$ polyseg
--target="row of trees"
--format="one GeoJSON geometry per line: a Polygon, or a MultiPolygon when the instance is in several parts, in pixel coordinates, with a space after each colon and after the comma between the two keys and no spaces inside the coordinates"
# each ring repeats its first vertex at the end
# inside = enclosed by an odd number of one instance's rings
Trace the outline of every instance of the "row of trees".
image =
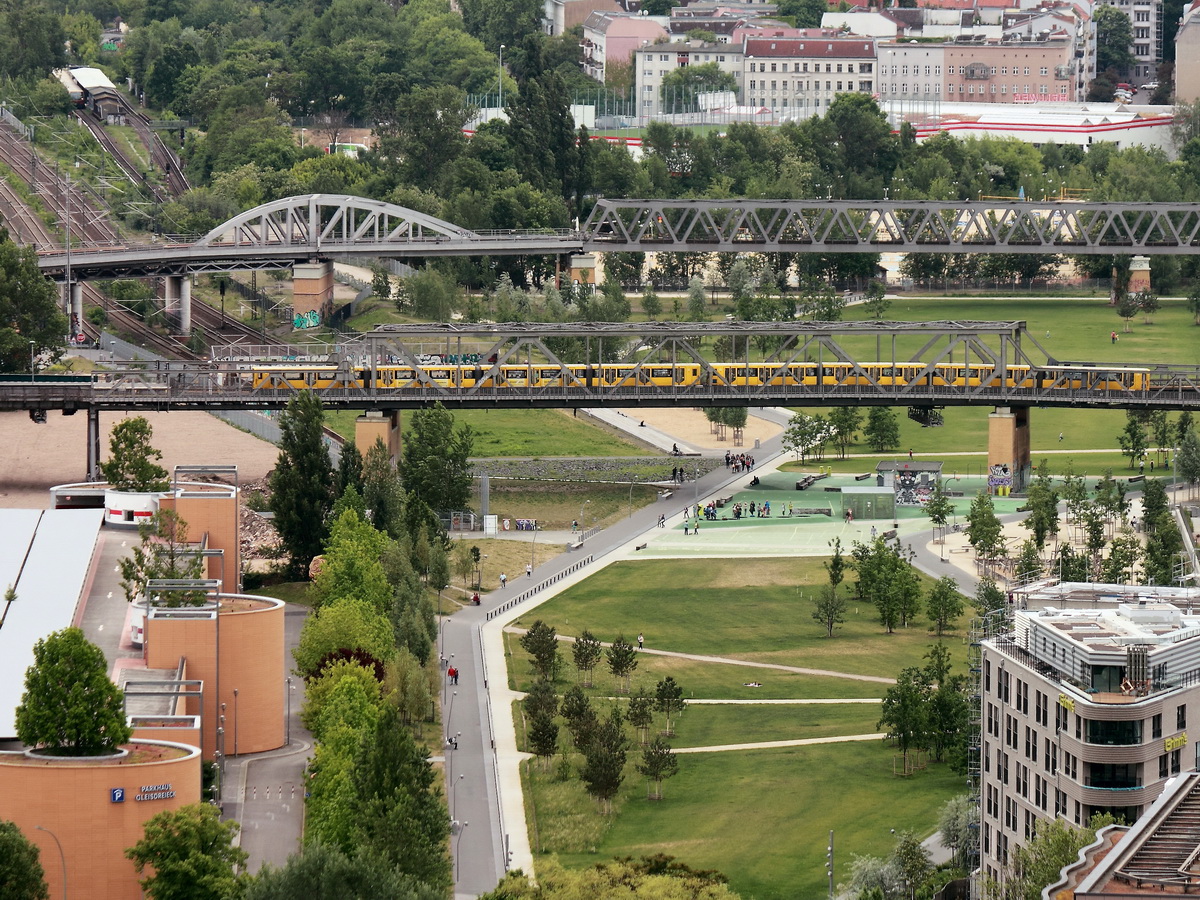
{"type": "Polygon", "coordinates": [[[794,414],[782,437],[784,450],[794,453],[803,461],[810,456],[821,460],[829,444],[835,445],[841,458],[845,458],[850,446],[859,440],[859,431],[862,427],[862,437],[874,451],[883,452],[896,449],[900,442],[899,421],[894,411],[887,407],[871,407],[867,415],[864,429],[862,407],[834,407],[825,415],[799,412],[794,414]]]}
{"type": "Polygon", "coordinates": [[[674,735],[672,720],[686,707],[682,687],[669,675],[658,682],[652,696],[640,690],[632,694],[624,710],[616,703],[603,718],[596,712],[584,688],[592,685],[592,675],[603,657],[621,692],[629,694],[631,674],[637,667],[637,650],[620,634],[607,648],[585,629],[572,645],[573,660],[579,680],[560,697],[555,684],[561,666],[556,629],[537,619],[520,639],[521,646],[529,655],[535,679],[523,702],[529,748],[547,769],[550,758],[562,754],[556,774],[561,779],[569,778],[574,767],[560,738],[559,717],[566,726],[574,750],[583,757],[578,774],[590,796],[596,799],[602,812],[611,813],[613,801],[625,779],[630,741],[624,729],[625,723],[634,728],[643,753],[635,770],[648,779],[650,799],[663,799],[662,782],[679,771],[676,758],[665,738],[674,735]],[[657,711],[664,716],[664,727],[657,736],[648,737],[657,711]]]}

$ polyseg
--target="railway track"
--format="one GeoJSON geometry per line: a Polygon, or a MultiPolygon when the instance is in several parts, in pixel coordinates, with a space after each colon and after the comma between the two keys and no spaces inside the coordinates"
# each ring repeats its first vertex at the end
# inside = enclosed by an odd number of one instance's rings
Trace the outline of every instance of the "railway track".
{"type": "Polygon", "coordinates": [[[149,150],[152,164],[164,173],[167,191],[170,196],[179,196],[191,188],[177,155],[151,126],[149,118],[139,110],[135,108],[122,95],[122,113],[138,135],[143,144],[149,150]]]}
{"type": "Polygon", "coordinates": [[[116,165],[124,177],[128,181],[137,189],[143,188],[148,191],[156,202],[161,202],[165,199],[163,191],[157,186],[147,180],[134,162],[130,160],[112,137],[98,120],[86,110],[76,109],[74,115],[90,132],[108,156],[116,165]]]}
{"type": "MultiPolygon", "coordinates": [[[[39,161],[31,162],[32,147],[6,126],[0,125],[0,160],[22,176],[31,171],[37,173],[37,180],[31,184],[45,208],[63,222],[70,212],[72,237],[87,243],[120,244],[120,236],[102,210],[99,200],[75,183],[68,184],[56,177],[52,169],[39,161]]],[[[194,360],[199,356],[180,341],[160,334],[145,324],[140,317],[110,300],[94,285],[84,282],[81,286],[84,304],[103,307],[116,328],[137,336],[147,348],[163,356],[194,360]]],[[[13,187],[6,182],[0,182],[0,202],[3,206],[6,221],[19,222],[22,241],[40,249],[61,249],[62,243],[58,236],[23,200],[13,187]]],[[[85,318],[78,326],[90,340],[98,340],[100,330],[85,318]]]]}

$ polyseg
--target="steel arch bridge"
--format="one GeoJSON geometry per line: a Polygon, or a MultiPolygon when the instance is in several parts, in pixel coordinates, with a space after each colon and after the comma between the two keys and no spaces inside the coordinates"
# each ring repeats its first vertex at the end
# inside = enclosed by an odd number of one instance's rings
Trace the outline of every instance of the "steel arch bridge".
{"type": "Polygon", "coordinates": [[[332,258],[425,258],[443,256],[556,255],[594,251],[754,252],[874,253],[879,252],[1135,254],[1200,254],[1200,203],[1086,203],[1067,200],[1026,201],[684,200],[600,199],[586,222],[572,230],[512,231],[473,231],[403,207],[350,195],[312,194],[281,199],[242,213],[195,241],[138,245],[39,248],[42,272],[61,279],[69,266],[75,278],[111,278],[277,268],[332,258]]]}

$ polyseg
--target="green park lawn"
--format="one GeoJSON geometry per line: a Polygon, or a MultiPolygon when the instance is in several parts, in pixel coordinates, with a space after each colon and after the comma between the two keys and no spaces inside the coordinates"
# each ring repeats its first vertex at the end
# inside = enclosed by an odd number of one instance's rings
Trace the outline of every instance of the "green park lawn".
{"type": "MultiPolygon", "coordinates": [[[[962,777],[939,764],[908,777],[893,775],[893,749],[883,740],[779,749],[680,755],[680,773],[664,783],[664,801],[647,801],[645,779],[630,770],[610,817],[601,816],[576,777],[564,782],[535,762],[524,764],[530,832],[535,853],[554,854],[569,867],[585,867],[608,858],[662,853],[676,856],[692,867],[717,869],[729,878],[731,888],[749,900],[788,900],[821,897],[827,888],[824,863],[830,829],[835,831],[835,878],[844,882],[852,855],[887,855],[895,841],[890,829],[912,829],[923,837],[932,832],[941,806],[962,789],[962,777]]],[[[635,747],[629,757],[640,756],[635,747]]]]}
{"type": "MultiPolygon", "coordinates": [[[[824,885],[823,856],[829,829],[837,829],[838,879],[843,881],[851,854],[887,855],[893,843],[892,828],[932,833],[941,804],[961,790],[962,778],[940,764],[907,778],[893,775],[894,751],[885,740],[777,749],[720,751],[679,754],[680,774],[666,782],[664,802],[646,801],[646,781],[635,772],[641,750],[630,748],[625,780],[611,816],[601,816],[576,775],[582,759],[571,754],[572,776],[562,779],[562,760],[523,764],[527,815],[535,855],[556,854],[567,866],[582,867],[613,856],[674,855],[693,867],[719,869],[742,896],[759,900],[818,896],[824,885]]],[[[934,637],[923,620],[909,629],[887,636],[868,607],[849,602],[845,622],[829,640],[811,615],[811,601],[800,596],[827,580],[821,559],[627,561],[613,564],[536,608],[514,624],[524,628],[539,618],[569,636],[586,628],[605,642],[622,633],[631,643],[641,630],[648,649],[893,677],[904,667],[920,665],[934,637]]],[[[676,719],[672,747],[679,748],[864,734],[878,732],[879,704],[692,704],[676,719]]],[[[630,683],[651,693],[659,680],[671,674],[689,699],[871,699],[883,697],[887,684],[643,653],[630,683]]],[[[599,715],[624,702],[623,689],[600,662],[588,692],[599,715]]],[[[505,634],[510,683],[520,691],[529,688],[533,670],[516,633],[505,634]]],[[[960,671],[966,656],[961,621],[945,639],[960,671]]],[[[563,692],[577,679],[567,642],[557,688],[563,692]]],[[[525,725],[518,705],[513,710],[520,736],[525,725]]]]}
{"type": "MultiPolygon", "coordinates": [[[[476,434],[472,456],[488,458],[521,457],[620,457],[646,455],[646,450],[611,431],[593,424],[585,417],[576,417],[566,410],[542,409],[491,409],[487,410],[456,410],[454,414],[456,425],[469,425],[476,434]]],[[[327,411],[325,415],[326,424],[345,438],[353,438],[357,411],[327,411]]]]}
{"type": "MultiPolygon", "coordinates": [[[[627,561],[614,564],[521,617],[515,624],[526,627],[538,618],[555,627],[559,634],[575,636],[585,627],[605,643],[622,634],[631,642],[642,632],[648,648],[893,678],[903,667],[915,664],[935,638],[924,615],[911,627],[888,635],[878,623],[873,607],[850,600],[843,623],[829,640],[812,616],[812,590],[828,581],[820,558],[781,559],[732,559],[627,561]]],[[[945,638],[956,660],[965,659],[962,624],[945,638]]],[[[764,680],[761,670],[747,669],[743,681],[764,680]]],[[[922,575],[926,590],[933,581],[922,575]]]]}

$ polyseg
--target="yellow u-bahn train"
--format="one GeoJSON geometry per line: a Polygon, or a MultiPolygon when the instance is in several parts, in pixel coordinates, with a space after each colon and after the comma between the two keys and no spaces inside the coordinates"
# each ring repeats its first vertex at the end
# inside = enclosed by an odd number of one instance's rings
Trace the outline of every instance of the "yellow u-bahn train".
{"type": "Polygon", "coordinates": [[[249,374],[254,390],[354,388],[382,390],[453,389],[485,388],[494,389],[688,387],[837,387],[854,386],[970,388],[981,387],[1039,390],[1086,390],[1135,394],[1150,388],[1150,369],[1073,363],[1041,366],[1009,366],[1002,376],[989,364],[942,364],[929,368],[926,364],[853,363],[715,363],[708,367],[690,363],[669,363],[569,365],[526,364],[478,365],[380,365],[373,369],[356,367],[349,370],[332,365],[263,364],[251,367],[249,374]]]}

